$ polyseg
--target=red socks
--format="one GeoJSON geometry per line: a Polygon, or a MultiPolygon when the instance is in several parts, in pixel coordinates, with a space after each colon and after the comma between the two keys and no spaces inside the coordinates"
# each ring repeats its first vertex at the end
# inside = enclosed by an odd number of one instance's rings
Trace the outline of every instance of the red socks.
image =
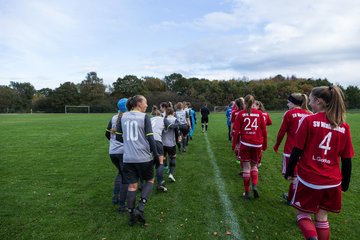
{"type": "Polygon", "coordinates": [[[312,221],[311,218],[310,214],[298,214],[297,218],[298,220],[297,222],[300,229],[306,240],[307,239],[311,237],[316,237],[318,236],[317,233],[315,226],[312,221]]]}
{"type": "Polygon", "coordinates": [[[330,229],[328,221],[316,221],[315,224],[316,229],[318,237],[319,240],[329,240],[330,238],[330,229]]]}
{"type": "Polygon", "coordinates": [[[243,172],[243,180],[244,184],[245,192],[249,192],[250,190],[250,172],[243,172]]]}
{"type": "Polygon", "coordinates": [[[250,173],[251,175],[252,183],[253,185],[257,185],[258,183],[258,170],[257,168],[253,168],[250,173]]]}

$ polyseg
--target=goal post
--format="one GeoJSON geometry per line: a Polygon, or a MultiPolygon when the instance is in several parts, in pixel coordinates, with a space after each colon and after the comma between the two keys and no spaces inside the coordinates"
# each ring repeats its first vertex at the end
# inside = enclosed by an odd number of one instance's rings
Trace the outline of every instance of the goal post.
{"type": "Polygon", "coordinates": [[[65,105],[65,114],[72,113],[90,113],[90,106],[88,105],[65,105]]]}
{"type": "Polygon", "coordinates": [[[229,106],[214,106],[214,112],[226,112],[226,111],[228,107],[229,106]]]}

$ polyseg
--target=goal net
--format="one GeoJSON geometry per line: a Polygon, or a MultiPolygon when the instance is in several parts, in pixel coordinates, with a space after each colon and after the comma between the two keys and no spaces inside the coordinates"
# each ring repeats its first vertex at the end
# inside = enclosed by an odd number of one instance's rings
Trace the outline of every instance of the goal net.
{"type": "Polygon", "coordinates": [[[225,112],[228,107],[229,106],[214,106],[214,112],[225,112]]]}
{"type": "Polygon", "coordinates": [[[76,106],[70,105],[65,105],[65,114],[72,113],[90,113],[90,106],[86,105],[80,105],[76,106]]]}

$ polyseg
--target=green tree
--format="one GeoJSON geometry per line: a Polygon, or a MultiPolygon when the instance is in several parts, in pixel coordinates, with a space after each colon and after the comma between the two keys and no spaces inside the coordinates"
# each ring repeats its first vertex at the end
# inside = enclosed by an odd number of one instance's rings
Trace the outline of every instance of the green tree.
{"type": "Polygon", "coordinates": [[[162,92],[166,91],[166,83],[160,79],[159,78],[151,77],[144,77],[144,87],[150,92],[162,92]]]}
{"type": "Polygon", "coordinates": [[[146,91],[146,89],[143,81],[136,76],[132,75],[127,75],[123,77],[125,78],[121,78],[119,77],[113,84],[113,86],[114,90],[113,95],[119,98],[122,97],[128,97],[140,94],[145,95],[146,91]]]}
{"type": "Polygon", "coordinates": [[[344,92],[346,100],[347,106],[350,109],[360,109],[360,91],[358,87],[356,86],[351,86],[351,85],[347,87],[347,88],[344,92]]]}
{"type": "Polygon", "coordinates": [[[103,79],[98,77],[96,72],[88,72],[86,78],[80,84],[80,98],[82,103],[85,104],[90,104],[90,105],[102,102],[105,96],[105,91],[106,87],[103,83],[103,79]]]}
{"type": "Polygon", "coordinates": [[[77,87],[74,83],[70,82],[64,82],[66,83],[60,85],[60,87],[56,88],[50,97],[51,99],[51,106],[54,112],[64,112],[64,109],[65,105],[79,105],[80,103],[80,94],[77,87]]]}
{"type": "Polygon", "coordinates": [[[23,83],[15,82],[10,81],[10,87],[16,91],[18,97],[17,100],[16,107],[15,105],[16,111],[24,111],[29,112],[31,108],[32,98],[36,91],[33,85],[27,82],[23,83]]]}
{"type": "Polygon", "coordinates": [[[174,73],[168,76],[165,76],[165,82],[167,86],[170,91],[174,91],[174,86],[177,81],[184,78],[181,74],[177,73],[174,73]]]}
{"type": "Polygon", "coordinates": [[[19,101],[19,97],[16,91],[13,89],[7,86],[1,86],[0,84],[0,112],[6,113],[15,112],[15,106],[18,101],[19,101]]]}

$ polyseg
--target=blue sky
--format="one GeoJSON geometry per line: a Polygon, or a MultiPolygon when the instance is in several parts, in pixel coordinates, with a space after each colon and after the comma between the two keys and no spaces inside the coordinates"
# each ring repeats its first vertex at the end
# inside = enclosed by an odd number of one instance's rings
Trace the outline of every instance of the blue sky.
{"type": "Polygon", "coordinates": [[[117,78],[130,74],[140,77],[146,76],[163,77],[175,72],[187,77],[194,77],[223,80],[246,77],[252,80],[279,75],[312,78],[325,78],[334,83],[338,83],[343,86],[354,85],[360,86],[360,0],[306,0],[298,1],[276,0],[139,0],[95,0],[91,1],[79,0],[0,0],[0,85],[9,85],[10,81],[23,82],[30,82],[38,89],[48,87],[53,89],[68,81],[80,83],[89,71],[96,71],[106,84],[112,84],[117,78]]]}

